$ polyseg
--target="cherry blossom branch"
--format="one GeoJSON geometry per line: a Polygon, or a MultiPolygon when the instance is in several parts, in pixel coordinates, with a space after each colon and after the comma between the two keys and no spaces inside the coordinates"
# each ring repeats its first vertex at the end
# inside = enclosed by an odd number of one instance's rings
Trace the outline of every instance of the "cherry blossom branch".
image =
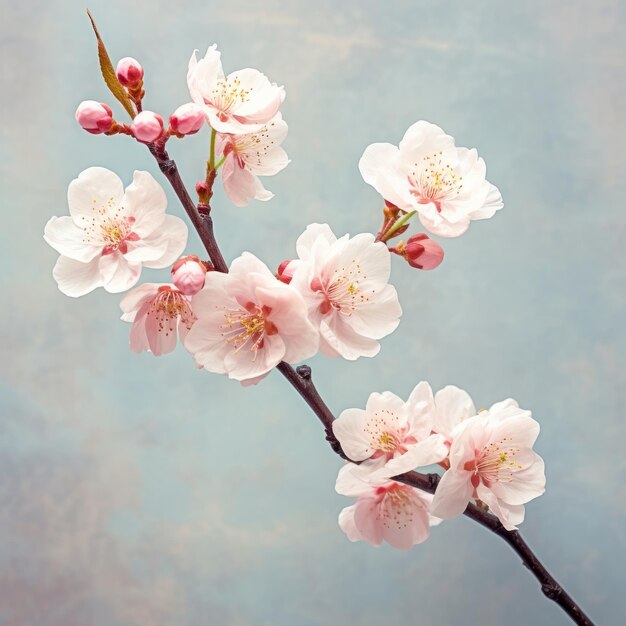
{"type": "MultiPolygon", "coordinates": [[[[501,538],[519,555],[523,563],[540,583],[543,594],[562,608],[572,621],[580,626],[595,626],[591,620],[574,600],[548,571],[521,536],[518,531],[507,531],[497,517],[480,507],[470,503],[463,514],[475,521],[501,538]]],[[[170,183],[197,231],[204,245],[215,270],[227,273],[228,268],[215,237],[209,202],[201,202],[196,206],[189,194],[181,178],[175,163],[169,156],[163,145],[149,144],[149,149],[157,161],[159,167],[170,183]]],[[[326,439],[334,452],[344,459],[350,461],[333,432],[334,415],[320,395],[312,380],[311,369],[308,365],[302,365],[295,369],[285,361],[277,365],[278,370],[296,390],[316,415],[324,427],[326,439]]],[[[439,484],[440,476],[434,473],[424,474],[414,471],[394,476],[394,480],[433,494],[439,484]]],[[[210,200],[212,193],[212,185],[215,179],[214,157],[209,163],[207,175],[208,190],[203,190],[203,195],[210,200]]]]}
{"type": "Polygon", "coordinates": [[[169,156],[163,145],[149,144],[148,148],[155,158],[161,171],[168,180],[179,199],[204,245],[215,270],[226,273],[228,268],[214,235],[213,222],[210,212],[209,202],[196,205],[189,194],[181,178],[175,163],[169,156]]]}

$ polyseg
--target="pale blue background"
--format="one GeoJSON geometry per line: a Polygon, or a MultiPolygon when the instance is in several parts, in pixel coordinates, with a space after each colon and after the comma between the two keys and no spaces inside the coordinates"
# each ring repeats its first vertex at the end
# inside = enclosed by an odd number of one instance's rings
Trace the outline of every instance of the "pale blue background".
{"type": "MultiPolygon", "coordinates": [[[[294,240],[310,221],[328,221],[338,234],[377,229],[380,199],[360,178],[356,163],[368,142],[397,141],[417,118],[435,122],[487,159],[489,179],[500,187],[507,206],[492,220],[473,224],[466,236],[446,242],[447,261],[434,273],[418,273],[394,258],[393,275],[405,312],[399,331],[385,340],[379,358],[352,363],[316,358],[311,361],[320,390],[334,410],[363,405],[370,391],[390,389],[405,396],[420,379],[465,387],[481,407],[510,395],[532,410],[543,427],[537,448],[547,461],[548,493],[528,506],[523,533],[549,567],[600,624],[619,624],[623,615],[625,491],[625,269],[626,9],[620,0],[527,2],[448,1],[140,2],[90,2],[113,59],[136,55],[146,67],[146,106],[166,115],[188,99],[185,76],[190,51],[218,42],[226,70],[256,66],[288,89],[283,111],[291,129],[285,146],[293,163],[267,184],[277,198],[242,210],[230,207],[219,190],[214,203],[217,233],[228,260],[247,248],[273,266],[294,253],[294,240]]],[[[429,542],[407,553],[348,542],[336,525],[337,512],[349,502],[332,491],[340,460],[329,452],[315,417],[276,373],[251,390],[194,368],[183,349],[165,358],[132,355],[127,348],[128,326],[119,321],[118,297],[100,291],[76,301],[59,294],[50,274],[56,255],[41,239],[47,218],[65,213],[68,182],[90,164],[108,166],[129,183],[134,168],[147,169],[164,182],[146,150],[124,137],[92,137],[77,128],[72,115],[80,99],[112,101],[98,75],[94,43],[82,2],[2,1],[2,273],[0,472],[0,624],[11,626],[176,626],[455,624],[558,626],[570,622],[540,594],[536,583],[505,544],[465,518],[435,529],[429,542]]],[[[205,132],[170,146],[190,187],[201,174],[209,143],[205,132]]],[[[147,271],[145,279],[166,280],[167,272],[147,271]]],[[[195,236],[190,237],[189,252],[201,252],[195,236]]],[[[172,213],[183,214],[168,189],[172,213]]]]}

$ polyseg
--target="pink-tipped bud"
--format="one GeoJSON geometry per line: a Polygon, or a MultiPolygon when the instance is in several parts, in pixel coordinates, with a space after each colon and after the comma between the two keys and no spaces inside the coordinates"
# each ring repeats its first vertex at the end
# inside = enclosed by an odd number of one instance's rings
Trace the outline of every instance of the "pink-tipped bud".
{"type": "Polygon", "coordinates": [[[193,255],[182,257],[173,265],[171,272],[172,281],[177,288],[184,294],[188,296],[194,295],[200,291],[204,285],[207,268],[197,256],[193,255]]]}
{"type": "Polygon", "coordinates": [[[201,129],[205,122],[205,116],[202,108],[197,103],[187,103],[177,108],[174,113],[170,116],[169,121],[170,126],[173,132],[179,135],[187,135],[196,133],[201,129]]]}
{"type": "Polygon", "coordinates": [[[122,85],[128,88],[137,87],[140,82],[142,81],[144,73],[143,68],[137,60],[131,57],[124,57],[117,63],[116,74],[119,81],[122,85]]]}
{"type": "Polygon", "coordinates": [[[131,130],[134,137],[139,141],[145,143],[151,143],[157,140],[163,133],[164,126],[162,117],[154,112],[148,111],[144,111],[136,115],[131,126],[131,130]]]}
{"type": "Polygon", "coordinates": [[[198,181],[195,186],[196,191],[198,195],[207,194],[208,194],[209,188],[207,182],[203,180],[204,181],[198,181]]]}
{"type": "Polygon", "coordinates": [[[112,110],[106,104],[88,100],[80,103],[75,113],[75,117],[80,126],[85,130],[93,134],[99,134],[104,133],[110,130],[113,124],[112,110]]]}
{"type": "Polygon", "coordinates": [[[444,256],[444,250],[438,243],[432,240],[424,233],[420,233],[410,237],[406,243],[405,252],[408,263],[413,267],[424,270],[432,270],[439,266],[443,260],[444,256]]]}
{"type": "Polygon", "coordinates": [[[292,280],[295,269],[296,264],[291,261],[293,260],[285,260],[280,264],[276,273],[276,278],[280,281],[288,285],[292,280]]]}

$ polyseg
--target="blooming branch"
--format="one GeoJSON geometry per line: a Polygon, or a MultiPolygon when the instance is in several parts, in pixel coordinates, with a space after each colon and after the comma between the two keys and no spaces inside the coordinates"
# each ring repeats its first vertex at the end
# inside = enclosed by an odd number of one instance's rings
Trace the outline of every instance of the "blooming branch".
{"type": "Polygon", "coordinates": [[[286,92],[260,72],[249,68],[225,74],[215,44],[199,61],[193,53],[186,78],[193,102],[179,106],[165,125],[163,116],[143,108],[143,67],[132,57],[121,59],[115,72],[92,17],[102,72],[108,87],[132,118],[131,125],[116,121],[108,104],[85,100],[76,111],[77,122],[91,134],[126,135],[147,146],[178,197],[207,251],[208,262],[190,254],[177,260],[187,241],[187,229],[180,219],[165,214],[165,192],[147,172],[137,172],[126,191],[117,175],[101,167],[86,170],[69,186],[70,216],[52,218],[46,226],[45,240],[61,254],[53,273],[62,292],[77,297],[101,286],[111,292],[126,291],[137,283],[143,266],[161,268],[171,265],[171,283],[146,283],[133,289],[121,299],[122,319],[132,323],[130,346],[134,352],[148,350],[156,356],[173,351],[179,339],[200,367],[247,384],[256,384],[276,367],[320,419],[332,450],[346,461],[335,484],[339,493],[357,499],[339,514],[339,524],[350,540],[407,549],[426,540],[431,527],[462,512],[506,541],[538,580],[543,593],[555,602],[579,625],[593,626],[589,618],[546,569],[515,529],[525,516],[525,504],[545,491],[544,461],[532,450],[540,425],[511,398],[495,404],[477,412],[468,393],[450,385],[434,394],[426,382],[419,383],[406,401],[389,392],[371,394],[364,409],[350,408],[336,418],[313,384],[310,366],[291,366],[320,352],[350,360],[377,355],[381,340],[397,328],[402,312],[395,289],[389,282],[391,257],[397,254],[415,269],[432,270],[444,260],[443,247],[422,232],[390,246],[388,242],[406,232],[414,215],[432,233],[445,238],[463,235],[472,221],[492,217],[503,205],[499,190],[485,179],[486,165],[474,149],[456,148],[453,138],[433,124],[421,120],[409,128],[399,146],[375,143],[366,149],[359,164],[364,180],[378,190],[384,202],[383,224],[376,237],[369,233],[336,237],[327,224],[310,224],[296,243],[297,258],[282,262],[275,275],[262,261],[246,251],[227,266],[214,234],[211,207],[214,185],[220,171],[227,196],[238,206],[272,197],[258,177],[277,174],[290,162],[281,145],[288,130],[279,110],[286,92]],[[196,186],[198,201],[194,203],[165,147],[169,139],[199,132],[206,123],[211,133],[205,176],[196,186]],[[443,475],[414,471],[434,463],[444,469],[443,475]]]}

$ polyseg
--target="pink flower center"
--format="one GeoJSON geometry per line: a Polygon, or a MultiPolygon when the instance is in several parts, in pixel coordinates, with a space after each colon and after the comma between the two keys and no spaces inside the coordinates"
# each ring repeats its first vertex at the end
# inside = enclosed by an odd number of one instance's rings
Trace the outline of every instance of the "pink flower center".
{"type": "Polygon", "coordinates": [[[417,509],[421,507],[419,503],[414,496],[413,488],[407,485],[396,483],[381,486],[376,489],[376,493],[379,503],[383,505],[378,507],[378,513],[379,519],[385,527],[390,528],[394,525],[398,530],[402,530],[413,523],[417,509]]]}
{"type": "Polygon", "coordinates": [[[204,98],[206,104],[212,105],[219,111],[218,116],[221,121],[225,122],[228,120],[230,111],[238,104],[248,101],[251,89],[246,90],[240,87],[240,79],[236,78],[224,78],[218,81],[215,88],[211,90],[211,99],[204,98]]]}
{"type": "Polygon", "coordinates": [[[412,436],[408,436],[409,425],[400,426],[400,421],[398,416],[393,412],[387,409],[383,409],[376,412],[366,423],[364,429],[369,438],[369,447],[372,453],[370,458],[377,458],[384,457],[388,460],[399,454],[404,454],[407,450],[407,446],[416,443],[416,439],[412,436]]]}
{"type": "Polygon", "coordinates": [[[183,293],[166,285],[159,287],[156,295],[153,299],[147,314],[149,316],[156,317],[158,324],[158,331],[163,332],[167,335],[176,330],[178,319],[189,330],[197,318],[193,313],[189,302],[183,293]]]}
{"type": "Polygon", "coordinates": [[[475,450],[475,460],[467,461],[464,465],[464,469],[473,473],[471,478],[472,484],[475,488],[482,482],[488,487],[495,482],[503,482],[505,483],[513,481],[513,473],[523,467],[514,460],[520,448],[514,448],[506,443],[512,439],[509,437],[505,437],[497,442],[491,442],[486,445],[480,450],[475,450]]]}
{"type": "Polygon", "coordinates": [[[126,254],[128,250],[128,242],[133,242],[137,241],[141,238],[131,230],[136,218],[132,217],[114,218],[107,218],[99,224],[99,240],[104,244],[102,252],[103,256],[118,251],[123,254],[126,254]]]}
{"type": "Polygon", "coordinates": [[[331,277],[325,281],[317,277],[313,279],[310,285],[311,290],[323,294],[323,300],[319,306],[320,312],[325,315],[333,310],[349,318],[359,306],[369,301],[369,295],[361,289],[360,283],[368,278],[362,274],[360,266],[354,258],[349,265],[342,267],[335,271],[331,277]]]}
{"type": "Polygon", "coordinates": [[[417,200],[421,204],[433,203],[440,212],[442,202],[461,193],[463,177],[458,175],[441,151],[429,156],[425,156],[422,160],[414,164],[414,169],[408,179],[411,186],[410,192],[417,200]]]}
{"type": "Polygon", "coordinates": [[[256,359],[257,351],[263,348],[265,337],[277,334],[278,330],[276,326],[268,317],[271,312],[271,308],[267,306],[259,307],[256,303],[248,302],[243,309],[226,310],[224,316],[225,322],[221,327],[223,331],[222,335],[233,348],[236,354],[246,347],[255,354],[252,360],[256,359]]]}

